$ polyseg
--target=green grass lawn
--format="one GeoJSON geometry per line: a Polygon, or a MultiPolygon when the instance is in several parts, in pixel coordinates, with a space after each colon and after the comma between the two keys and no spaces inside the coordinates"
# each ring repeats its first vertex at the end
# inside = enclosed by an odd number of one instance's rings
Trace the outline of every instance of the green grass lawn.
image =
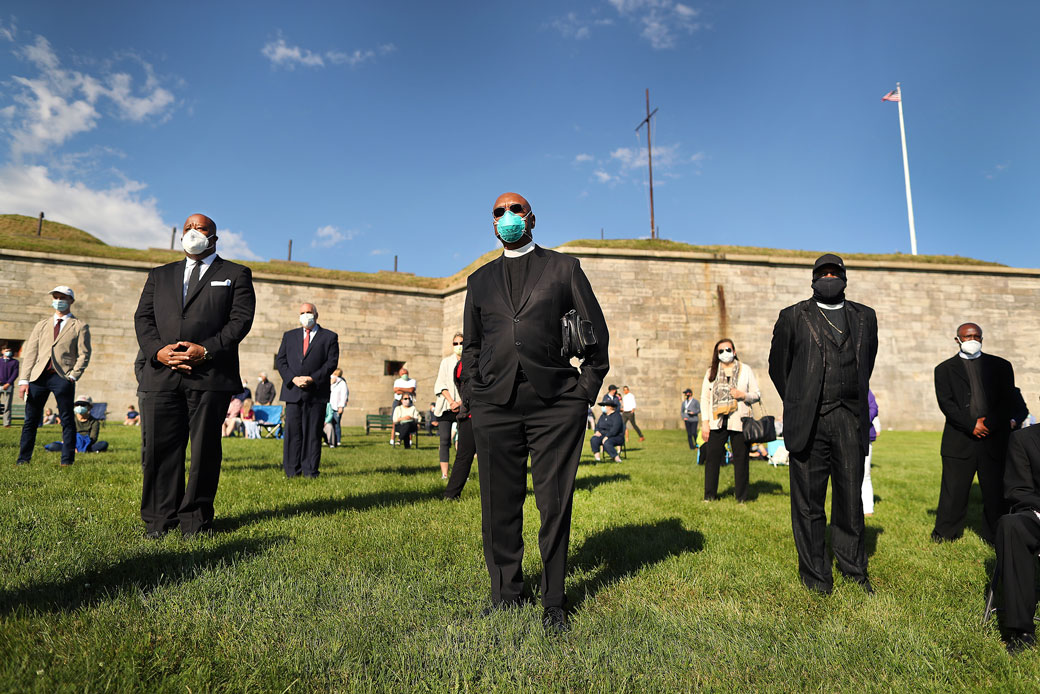
{"type": "MultiPolygon", "coordinates": [[[[970,529],[961,542],[939,546],[929,541],[940,480],[937,433],[886,433],[875,448],[876,515],[867,522],[873,597],[838,578],[832,597],[813,595],[799,586],[790,524],[787,470],[752,462],[752,502],[737,506],[732,495],[732,469],[723,469],[720,502],[702,503],[703,477],[680,431],[650,432],[622,464],[593,464],[587,452],[577,480],[568,584],[573,630],[559,639],[543,635],[538,606],[481,617],[489,592],[479,533],[480,515],[476,468],[459,504],[442,502],[435,439],[423,437],[421,451],[393,450],[384,436],[352,430],[343,449],[325,450],[320,480],[285,479],[280,469],[280,441],[227,441],[215,536],[188,542],[172,535],[158,542],[144,540],[138,514],[140,476],[137,431],[111,424],[102,430],[115,452],[78,456],[74,467],[60,470],[57,455],[39,451],[30,466],[14,466],[18,428],[0,430],[0,692],[35,692],[588,691],[605,692],[710,691],[1038,691],[1040,654],[1006,655],[994,626],[979,626],[992,552],[970,529]]],[[[528,581],[538,585],[537,514],[532,494],[525,509],[528,581]]],[[[969,524],[980,523],[976,489],[969,524]]],[[[58,438],[56,426],[41,431],[41,442],[58,438]]]]}

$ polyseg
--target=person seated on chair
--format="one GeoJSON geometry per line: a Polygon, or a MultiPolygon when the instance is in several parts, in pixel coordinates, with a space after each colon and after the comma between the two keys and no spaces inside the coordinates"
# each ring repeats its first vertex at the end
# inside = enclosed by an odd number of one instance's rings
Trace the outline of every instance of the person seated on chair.
{"type": "MultiPolygon", "coordinates": [[[[81,453],[94,452],[103,452],[107,450],[109,445],[107,441],[99,441],[100,421],[91,415],[92,399],[88,396],[83,396],[76,399],[74,406],[74,421],[76,429],[76,451],[81,453]]],[[[55,441],[44,446],[45,450],[59,453],[62,449],[62,441],[55,441]]]]}
{"type": "Polygon", "coordinates": [[[138,426],[140,423],[140,418],[139,413],[133,404],[130,404],[124,420],[124,426],[138,426]]]}
{"type": "Polygon", "coordinates": [[[599,404],[603,411],[597,423],[595,433],[589,442],[596,461],[600,461],[600,447],[611,458],[616,462],[620,463],[621,459],[615,447],[624,443],[624,432],[625,426],[621,416],[617,411],[617,405],[613,399],[605,397],[599,404]]]}
{"type": "Polygon", "coordinates": [[[1040,550],[1040,427],[1029,427],[1012,433],[1009,439],[1004,475],[1004,492],[1012,512],[1000,517],[997,523],[995,540],[996,560],[994,586],[1000,581],[1003,586],[1004,610],[1002,623],[1004,640],[1008,650],[1014,653],[1035,644],[1034,614],[1038,605],[1035,580],[1037,555],[1040,550]]]}
{"type": "Polygon", "coordinates": [[[49,407],[45,409],[44,414],[42,422],[43,425],[49,425],[58,424],[59,422],[57,414],[49,407]]]}
{"type": "Polygon", "coordinates": [[[410,448],[411,436],[417,433],[418,429],[419,412],[412,404],[412,397],[406,393],[401,398],[400,405],[396,406],[393,412],[392,418],[395,433],[399,435],[403,444],[406,449],[410,448]]]}
{"type": "Polygon", "coordinates": [[[227,411],[226,417],[223,423],[221,433],[222,437],[228,437],[234,434],[235,431],[239,429],[242,422],[241,416],[243,401],[234,396],[230,402],[227,411]]]}
{"type": "Polygon", "coordinates": [[[242,403],[240,418],[245,434],[245,438],[250,439],[260,439],[259,426],[256,419],[256,414],[253,409],[253,399],[245,399],[242,403]]]}

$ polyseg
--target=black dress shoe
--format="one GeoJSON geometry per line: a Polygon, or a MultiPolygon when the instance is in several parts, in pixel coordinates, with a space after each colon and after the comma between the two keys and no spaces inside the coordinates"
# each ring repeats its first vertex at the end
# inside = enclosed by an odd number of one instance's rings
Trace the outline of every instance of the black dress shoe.
{"type": "Polygon", "coordinates": [[[30,461],[26,460],[22,460],[20,459],[16,461],[16,465],[28,465],[30,461]]]}
{"type": "Polygon", "coordinates": [[[163,529],[159,530],[144,531],[143,538],[151,540],[159,540],[163,538],[169,531],[168,529],[163,529]]]}
{"type": "Polygon", "coordinates": [[[956,540],[961,536],[951,537],[946,537],[939,534],[933,531],[930,537],[932,542],[939,544],[951,542],[956,540]]]}
{"type": "Polygon", "coordinates": [[[866,594],[871,595],[876,594],[868,578],[863,578],[863,579],[855,581],[863,590],[866,594]]]}
{"type": "Polygon", "coordinates": [[[548,635],[560,635],[569,631],[570,626],[564,610],[560,607],[548,607],[543,610],[542,623],[543,627],[548,635]]]}
{"type": "Polygon", "coordinates": [[[1009,654],[1014,655],[1035,646],[1035,637],[1033,633],[1014,630],[1009,630],[1007,634],[1004,638],[1005,646],[1009,654]]]}
{"type": "Polygon", "coordinates": [[[444,502],[445,501],[456,502],[460,502],[461,500],[460,496],[447,496],[443,497],[444,502]]]}

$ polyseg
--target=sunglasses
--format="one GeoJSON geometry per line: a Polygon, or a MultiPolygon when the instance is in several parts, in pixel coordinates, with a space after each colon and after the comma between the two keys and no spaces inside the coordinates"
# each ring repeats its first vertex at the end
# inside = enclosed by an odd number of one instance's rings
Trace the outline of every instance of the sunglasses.
{"type": "Polygon", "coordinates": [[[508,208],[500,206],[493,209],[493,216],[497,219],[503,216],[507,210],[515,214],[523,216],[524,210],[524,205],[517,203],[515,203],[508,206],[508,208]]]}
{"type": "Polygon", "coordinates": [[[718,350],[718,355],[722,355],[726,353],[733,353],[733,349],[731,348],[723,348],[718,350]]]}
{"type": "Polygon", "coordinates": [[[457,342],[452,342],[453,346],[458,346],[463,345],[463,342],[459,341],[457,342]]]}

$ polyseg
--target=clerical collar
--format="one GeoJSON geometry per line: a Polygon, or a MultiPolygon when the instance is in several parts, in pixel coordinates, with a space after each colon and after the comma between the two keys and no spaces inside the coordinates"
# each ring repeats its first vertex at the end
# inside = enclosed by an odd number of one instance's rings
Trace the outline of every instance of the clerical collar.
{"type": "Polygon", "coordinates": [[[844,301],[836,304],[827,304],[817,301],[817,305],[822,309],[829,310],[835,310],[840,309],[844,307],[844,301]]]}
{"type": "Polygon", "coordinates": [[[533,240],[527,244],[517,249],[512,249],[504,248],[504,256],[508,258],[513,258],[520,257],[529,253],[535,249],[535,244],[533,240]]]}
{"type": "Polygon", "coordinates": [[[963,359],[970,360],[974,360],[982,356],[982,352],[980,351],[971,355],[967,354],[962,351],[958,351],[958,355],[963,359]]]}

